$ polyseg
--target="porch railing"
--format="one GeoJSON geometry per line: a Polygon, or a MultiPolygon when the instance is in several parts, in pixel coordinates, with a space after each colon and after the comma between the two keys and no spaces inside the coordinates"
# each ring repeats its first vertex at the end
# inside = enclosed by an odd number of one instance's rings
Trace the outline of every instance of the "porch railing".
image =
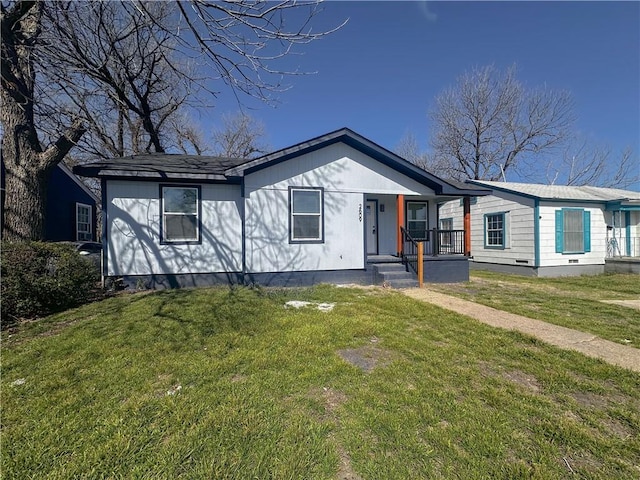
{"type": "Polygon", "coordinates": [[[628,239],[623,236],[618,238],[615,237],[607,239],[607,248],[606,257],[608,258],[623,257],[640,257],[640,237],[631,237],[628,239]]]}
{"type": "Polygon", "coordinates": [[[408,243],[405,238],[409,237],[416,242],[424,242],[424,254],[429,256],[446,255],[464,255],[464,230],[440,230],[435,228],[430,230],[407,230],[401,227],[403,233],[404,243],[408,243]]]}

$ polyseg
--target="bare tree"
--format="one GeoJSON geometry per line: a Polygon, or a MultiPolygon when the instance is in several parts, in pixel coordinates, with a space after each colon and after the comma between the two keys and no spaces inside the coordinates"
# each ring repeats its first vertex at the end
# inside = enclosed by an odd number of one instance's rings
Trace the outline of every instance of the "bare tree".
{"type": "Polygon", "coordinates": [[[129,2],[50,2],[22,0],[0,2],[0,26],[2,37],[2,150],[6,173],[6,194],[2,237],[9,240],[42,239],[47,177],[51,170],[81,139],[89,128],[92,133],[82,142],[86,152],[165,151],[167,143],[186,146],[184,134],[167,141],[167,129],[181,104],[191,98],[196,87],[208,88],[210,80],[220,80],[238,95],[244,93],[267,101],[287,87],[283,82],[285,75],[304,73],[277,69],[277,60],[294,51],[296,46],[321,38],[334,30],[313,32],[310,23],[320,11],[317,1],[282,1],[277,3],[245,1],[215,2],[200,0],[167,3],[136,0],[129,2]],[[292,16],[293,23],[287,13],[304,10],[305,14],[292,16]],[[108,30],[111,21],[117,27],[108,30]]]}
{"type": "Polygon", "coordinates": [[[400,140],[394,151],[396,152],[399,156],[421,168],[427,170],[429,166],[429,158],[427,153],[421,150],[416,137],[412,132],[406,132],[400,140]]]}
{"type": "Polygon", "coordinates": [[[551,184],[573,185],[578,186],[586,185],[625,189],[640,181],[640,161],[630,148],[626,148],[617,155],[612,154],[611,148],[607,146],[595,145],[586,139],[579,139],[570,143],[564,150],[562,156],[549,162],[546,174],[546,181],[551,184]]]}
{"type": "Polygon", "coordinates": [[[474,69],[458,78],[456,85],[443,91],[436,99],[435,108],[429,113],[434,126],[431,143],[436,162],[446,169],[442,174],[458,180],[473,179],[498,180],[509,170],[516,170],[520,164],[524,164],[560,145],[566,139],[573,120],[571,96],[567,92],[550,90],[546,88],[526,89],[516,78],[515,66],[502,72],[491,66],[474,69]]]}
{"type": "Polygon", "coordinates": [[[214,140],[213,152],[217,155],[232,158],[253,158],[267,153],[272,149],[264,142],[265,132],[265,128],[263,123],[243,112],[233,114],[226,114],[222,116],[222,126],[213,132],[213,142],[214,140]]]}
{"type": "Polygon", "coordinates": [[[2,159],[5,166],[5,194],[3,218],[3,238],[10,240],[40,239],[43,233],[46,190],[46,182],[51,171],[78,141],[86,130],[80,122],[75,120],[44,149],[40,142],[34,114],[34,94],[36,82],[36,58],[44,4],[36,1],[22,1],[6,6],[0,3],[1,60],[1,83],[0,98],[2,102],[1,117],[3,133],[2,142],[2,159]]]}

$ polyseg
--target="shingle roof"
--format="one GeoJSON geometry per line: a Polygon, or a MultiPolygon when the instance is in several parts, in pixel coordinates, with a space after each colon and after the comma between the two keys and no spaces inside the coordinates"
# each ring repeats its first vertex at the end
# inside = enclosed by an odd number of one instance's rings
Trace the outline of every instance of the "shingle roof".
{"type": "Polygon", "coordinates": [[[227,180],[223,173],[228,169],[249,161],[247,159],[194,155],[154,153],[150,154],[136,155],[92,163],[75,167],[74,172],[84,176],[101,177],[124,177],[165,178],[169,179],[173,178],[186,179],[186,178],[216,180],[227,180]]]}
{"type": "Polygon", "coordinates": [[[240,178],[255,171],[289,160],[338,142],[342,142],[359,151],[434,190],[437,195],[448,196],[480,196],[490,194],[488,190],[443,179],[414,165],[392,152],[347,128],[343,128],[251,160],[210,156],[163,154],[147,154],[113,159],[75,167],[73,172],[83,176],[105,178],[125,178],[175,180],[212,181],[234,183],[240,183],[240,178]]]}
{"type": "Polygon", "coordinates": [[[640,192],[619,189],[588,186],[569,186],[505,182],[469,180],[468,183],[475,185],[487,187],[502,191],[509,192],[542,199],[553,200],[592,201],[608,202],[613,201],[622,201],[627,200],[640,201],[640,192]]]}

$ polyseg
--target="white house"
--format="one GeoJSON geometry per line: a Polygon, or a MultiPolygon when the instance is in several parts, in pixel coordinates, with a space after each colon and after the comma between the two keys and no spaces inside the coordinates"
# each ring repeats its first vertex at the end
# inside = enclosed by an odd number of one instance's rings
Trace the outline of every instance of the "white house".
{"type": "MultiPolygon", "coordinates": [[[[430,235],[437,235],[437,205],[443,201],[487,194],[483,189],[445,181],[411,164],[389,151],[348,129],[341,129],[250,161],[215,157],[157,154],[132,156],[76,167],[76,174],[101,178],[103,213],[103,275],[107,279],[121,276],[127,285],[143,284],[150,287],[197,285],[221,282],[273,285],[311,284],[320,281],[374,283],[381,278],[375,265],[383,260],[395,261],[404,249],[405,236],[400,234],[400,226],[428,245],[430,235]]],[[[449,255],[437,255],[440,251],[426,248],[431,255],[429,267],[425,269],[427,279],[436,282],[468,279],[468,261],[460,248],[449,255]]]]}
{"type": "MultiPolygon", "coordinates": [[[[554,276],[604,273],[607,262],[607,270],[636,271],[640,268],[640,192],[584,186],[580,187],[484,181],[467,181],[469,185],[492,190],[492,195],[470,199],[472,267],[545,276],[554,276]]],[[[440,229],[461,228],[463,207],[461,201],[450,201],[440,206],[440,229]]]]}

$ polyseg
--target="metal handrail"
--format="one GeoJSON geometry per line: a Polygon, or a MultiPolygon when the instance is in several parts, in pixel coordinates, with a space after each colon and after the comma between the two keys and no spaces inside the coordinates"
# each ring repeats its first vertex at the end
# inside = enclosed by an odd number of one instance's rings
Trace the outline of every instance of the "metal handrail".
{"type": "Polygon", "coordinates": [[[424,260],[423,256],[424,248],[424,243],[420,241],[416,241],[408,232],[404,227],[400,227],[401,234],[403,238],[401,256],[402,262],[408,270],[409,267],[417,274],[418,278],[419,287],[423,287],[424,273],[424,260]]]}
{"type": "Polygon", "coordinates": [[[415,240],[413,238],[404,227],[400,226],[403,241],[402,244],[401,258],[404,265],[410,267],[416,274],[418,269],[417,266],[417,260],[418,242],[415,240]]]}

